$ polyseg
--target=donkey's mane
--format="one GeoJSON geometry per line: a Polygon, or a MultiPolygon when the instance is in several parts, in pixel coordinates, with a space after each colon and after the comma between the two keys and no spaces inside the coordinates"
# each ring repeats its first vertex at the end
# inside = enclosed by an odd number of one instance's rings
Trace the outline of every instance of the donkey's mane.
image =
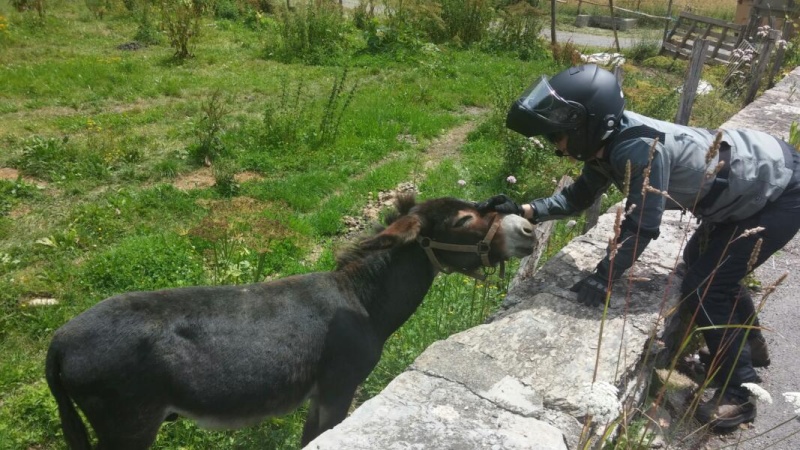
{"type": "Polygon", "coordinates": [[[381,250],[369,250],[364,248],[361,244],[366,240],[383,231],[386,227],[390,225],[401,217],[407,215],[416,204],[415,195],[406,193],[397,196],[395,200],[395,208],[387,213],[385,216],[383,225],[374,223],[372,232],[359,238],[356,242],[348,245],[337,255],[336,262],[336,268],[341,269],[348,265],[361,260],[367,256],[381,250]]]}

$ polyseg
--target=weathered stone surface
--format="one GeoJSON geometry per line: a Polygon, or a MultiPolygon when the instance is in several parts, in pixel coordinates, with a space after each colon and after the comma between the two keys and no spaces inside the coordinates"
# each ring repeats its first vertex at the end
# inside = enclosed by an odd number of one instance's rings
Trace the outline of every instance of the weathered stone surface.
{"type": "Polygon", "coordinates": [[[355,411],[349,419],[316,439],[305,448],[317,450],[332,449],[364,450],[385,449],[450,449],[455,450],[472,449],[567,450],[561,430],[544,422],[509,411],[477,395],[461,384],[412,370],[404,373],[391,382],[380,395],[368,401],[355,411]]]}
{"type": "Polygon", "coordinates": [[[788,131],[793,121],[800,121],[800,93],[798,89],[800,85],[800,66],[776,84],[773,88],[766,91],[745,108],[741,110],[721,126],[721,128],[744,128],[755,129],[769,133],[788,140],[788,131]]]}

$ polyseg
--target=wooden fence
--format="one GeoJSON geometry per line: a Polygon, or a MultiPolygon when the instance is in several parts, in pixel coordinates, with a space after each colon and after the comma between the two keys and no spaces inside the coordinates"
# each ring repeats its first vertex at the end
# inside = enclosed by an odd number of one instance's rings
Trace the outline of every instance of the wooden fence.
{"type": "Polygon", "coordinates": [[[727,63],[742,37],[745,26],[712,18],[700,16],[687,12],[681,12],[674,26],[667,34],[662,45],[661,54],[669,54],[675,57],[687,58],[691,56],[695,41],[702,39],[706,40],[708,44],[708,62],[727,63]]]}

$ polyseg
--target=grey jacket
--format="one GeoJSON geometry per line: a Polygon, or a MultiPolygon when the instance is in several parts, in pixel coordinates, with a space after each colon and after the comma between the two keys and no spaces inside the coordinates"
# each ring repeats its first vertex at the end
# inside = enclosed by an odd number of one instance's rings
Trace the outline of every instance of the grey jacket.
{"type": "Polygon", "coordinates": [[[626,166],[630,160],[631,176],[626,210],[635,205],[623,222],[623,233],[612,273],[607,257],[598,267],[598,272],[605,276],[619,277],[636,259],[650,240],[657,237],[664,209],[683,209],[706,221],[717,223],[737,221],[751,216],[780,195],[791,179],[793,172],[786,160],[784,148],[778,139],[765,133],[753,130],[723,130],[723,142],[730,147],[730,162],[726,188],[710,202],[702,200],[709,194],[716,177],[715,170],[720,157],[716,155],[707,162],[707,156],[716,136],[714,131],[669,123],[626,111],[622,117],[619,132],[607,142],[604,158],[586,162],[578,179],[560,193],[550,197],[531,201],[537,222],[557,219],[577,214],[590,206],[612,183],[624,192],[626,166]],[[649,186],[668,195],[642,191],[649,166],[649,186]],[[654,139],[658,139],[651,156],[651,147],[654,139]]]}

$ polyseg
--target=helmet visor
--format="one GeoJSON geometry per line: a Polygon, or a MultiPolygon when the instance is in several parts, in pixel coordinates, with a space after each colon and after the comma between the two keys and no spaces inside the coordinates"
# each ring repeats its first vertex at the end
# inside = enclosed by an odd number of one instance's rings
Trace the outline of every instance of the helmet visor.
{"type": "Polygon", "coordinates": [[[563,99],[550,85],[546,77],[542,76],[538,81],[522,94],[513,107],[524,113],[528,118],[526,125],[528,135],[538,135],[577,129],[586,122],[586,111],[582,104],[563,99]]]}

